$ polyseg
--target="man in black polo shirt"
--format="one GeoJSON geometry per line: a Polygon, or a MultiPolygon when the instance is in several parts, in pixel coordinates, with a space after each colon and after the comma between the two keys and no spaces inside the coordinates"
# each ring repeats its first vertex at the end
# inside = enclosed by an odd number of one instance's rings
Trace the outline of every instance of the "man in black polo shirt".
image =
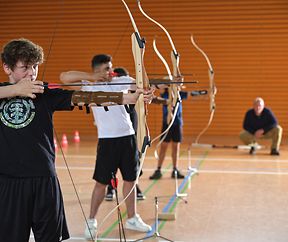
{"type": "MultiPolygon", "coordinates": [[[[278,123],[276,118],[270,109],[265,108],[264,101],[261,97],[257,97],[254,101],[253,108],[247,111],[243,123],[243,130],[240,134],[240,138],[246,145],[250,144],[255,143],[257,139],[272,139],[271,151],[270,155],[276,155],[276,156],[280,155],[279,150],[282,137],[282,127],[278,123]]],[[[255,148],[253,145],[250,150],[250,154],[255,154],[255,148]]]]}

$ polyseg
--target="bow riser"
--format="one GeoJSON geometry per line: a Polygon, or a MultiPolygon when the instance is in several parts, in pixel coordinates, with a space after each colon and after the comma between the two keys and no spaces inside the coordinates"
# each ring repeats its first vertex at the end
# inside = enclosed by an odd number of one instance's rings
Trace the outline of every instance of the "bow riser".
{"type": "MultiPolygon", "coordinates": [[[[181,74],[179,67],[180,60],[180,56],[176,51],[172,50],[171,53],[171,58],[173,69],[173,75],[174,77],[178,77],[182,75],[181,74]]],[[[172,106],[175,107],[177,102],[181,102],[181,98],[179,94],[179,89],[178,85],[171,85],[171,90],[173,101],[172,106]]]]}
{"type": "Polygon", "coordinates": [[[209,94],[210,96],[210,112],[211,112],[216,109],[215,97],[216,93],[216,87],[214,83],[214,71],[209,69],[208,72],[209,80],[210,80],[209,84],[210,90],[209,94]]]}
{"type": "MultiPolygon", "coordinates": [[[[132,46],[132,50],[135,64],[136,78],[136,84],[138,88],[147,89],[149,84],[148,78],[146,74],[144,66],[142,65],[144,56],[145,44],[144,40],[140,38],[139,34],[136,32],[131,35],[132,46]]],[[[144,103],[143,94],[140,94],[135,106],[136,111],[138,114],[138,120],[139,124],[137,130],[137,141],[138,149],[141,153],[141,158],[145,150],[148,145],[150,141],[149,132],[147,125],[146,118],[147,112],[148,114],[147,104],[144,103]]]]}

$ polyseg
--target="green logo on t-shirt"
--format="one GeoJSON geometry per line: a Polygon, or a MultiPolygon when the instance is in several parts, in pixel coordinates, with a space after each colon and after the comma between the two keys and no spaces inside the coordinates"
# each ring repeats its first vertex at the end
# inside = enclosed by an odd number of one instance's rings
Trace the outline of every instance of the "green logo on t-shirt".
{"type": "Polygon", "coordinates": [[[9,127],[16,129],[23,128],[30,124],[34,118],[35,114],[35,107],[33,101],[30,99],[13,98],[8,100],[3,100],[0,106],[0,119],[2,123],[9,127]]]}

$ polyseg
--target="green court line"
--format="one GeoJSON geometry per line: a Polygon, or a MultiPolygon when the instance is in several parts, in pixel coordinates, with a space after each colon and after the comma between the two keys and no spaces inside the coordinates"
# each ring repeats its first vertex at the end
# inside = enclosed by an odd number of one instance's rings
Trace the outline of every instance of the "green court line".
{"type": "MultiPolygon", "coordinates": [[[[113,230],[118,224],[118,220],[115,220],[112,225],[111,225],[101,234],[101,238],[103,238],[103,239],[107,237],[113,230]]],[[[159,180],[153,180],[153,182],[145,189],[144,194],[145,196],[152,188],[159,180]]],[[[172,164],[170,163],[165,169],[163,172],[164,175],[168,170],[169,169],[171,168],[172,164]]],[[[126,218],[127,214],[127,212],[122,212],[124,213],[121,213],[123,219],[126,218]]],[[[97,241],[101,241],[101,239],[97,239],[97,241]]]]}
{"type": "MultiPolygon", "coordinates": [[[[106,238],[113,230],[118,224],[118,220],[115,220],[112,225],[111,225],[101,234],[101,238],[106,238]]],[[[199,169],[203,164],[209,152],[210,151],[206,150],[202,157],[200,161],[197,169],[199,169]]],[[[144,194],[145,196],[159,180],[153,180],[153,182],[145,189],[144,194]]],[[[169,212],[173,212],[175,209],[180,199],[178,197],[173,203],[169,210],[169,212]]],[[[163,228],[167,221],[161,221],[158,228],[159,231],[163,228]]],[[[164,169],[166,170],[162,173],[164,174],[171,168],[172,164],[171,163],[164,169]]],[[[186,183],[186,184],[181,191],[185,192],[186,191],[188,187],[188,183],[186,183]]],[[[127,212],[122,212],[124,213],[121,213],[123,219],[126,218],[127,214],[127,212]]],[[[184,152],[183,150],[179,156],[180,158],[184,153],[184,152]]],[[[194,176],[193,177],[192,175],[190,183],[191,182],[194,176]]],[[[102,241],[101,239],[97,239],[97,241],[102,241]]]]}

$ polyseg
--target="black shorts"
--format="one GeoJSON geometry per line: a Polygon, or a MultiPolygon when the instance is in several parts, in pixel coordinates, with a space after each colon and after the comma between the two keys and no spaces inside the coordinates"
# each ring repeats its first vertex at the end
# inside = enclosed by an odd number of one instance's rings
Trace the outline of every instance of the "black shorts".
{"type": "Polygon", "coordinates": [[[11,242],[29,242],[30,230],[32,229],[36,242],[58,242],[69,238],[68,230],[65,217],[62,195],[57,177],[15,178],[0,176],[0,241],[11,242]]]}
{"type": "Polygon", "coordinates": [[[118,167],[122,175],[123,180],[128,181],[135,181],[139,164],[139,159],[138,152],[137,143],[135,135],[126,136],[115,138],[101,138],[98,140],[97,153],[96,163],[94,172],[93,179],[103,184],[110,184],[112,176],[112,172],[116,174],[118,167]]]}
{"type": "MultiPolygon", "coordinates": [[[[163,141],[164,142],[170,142],[172,140],[173,142],[177,142],[177,143],[182,141],[182,125],[173,125],[166,134],[162,135],[160,139],[162,139],[164,135],[165,137],[163,141]]],[[[162,132],[163,132],[167,129],[168,125],[166,123],[165,125],[163,124],[161,133],[162,132]]]]}

